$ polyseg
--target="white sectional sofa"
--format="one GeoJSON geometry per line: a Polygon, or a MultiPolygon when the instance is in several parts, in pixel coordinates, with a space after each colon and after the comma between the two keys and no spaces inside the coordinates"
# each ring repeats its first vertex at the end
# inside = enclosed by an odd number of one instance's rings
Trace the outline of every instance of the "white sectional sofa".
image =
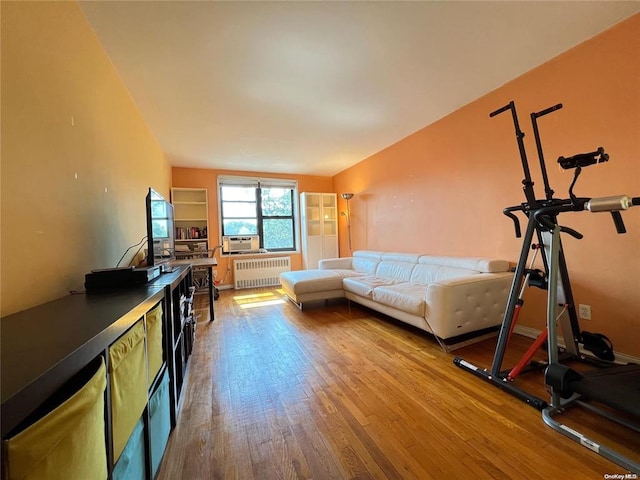
{"type": "Polygon", "coordinates": [[[501,324],[513,277],[508,261],[482,258],[452,257],[373,251],[355,251],[352,257],[321,260],[318,269],[287,272],[281,274],[280,281],[287,296],[301,308],[304,302],[343,297],[429,332],[444,340],[484,330],[501,324]]]}

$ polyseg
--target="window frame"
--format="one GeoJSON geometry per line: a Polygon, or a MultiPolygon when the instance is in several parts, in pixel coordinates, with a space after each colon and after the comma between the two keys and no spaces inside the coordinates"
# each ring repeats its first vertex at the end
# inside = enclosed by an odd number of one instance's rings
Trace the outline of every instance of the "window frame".
{"type": "Polygon", "coordinates": [[[283,219],[291,221],[292,247],[278,248],[270,248],[269,252],[277,253],[298,252],[300,243],[298,220],[299,216],[298,184],[296,180],[271,178],[232,176],[220,175],[217,182],[218,194],[218,219],[220,243],[222,245],[222,237],[227,235],[224,230],[224,222],[226,218],[238,218],[236,217],[225,217],[224,212],[222,187],[236,187],[253,188],[256,194],[251,200],[246,199],[247,204],[255,202],[256,216],[251,218],[255,218],[257,234],[259,238],[259,248],[265,248],[264,221],[272,219],[283,219]],[[262,192],[263,188],[281,188],[290,190],[291,200],[291,215],[264,215],[262,205],[262,192]]]}

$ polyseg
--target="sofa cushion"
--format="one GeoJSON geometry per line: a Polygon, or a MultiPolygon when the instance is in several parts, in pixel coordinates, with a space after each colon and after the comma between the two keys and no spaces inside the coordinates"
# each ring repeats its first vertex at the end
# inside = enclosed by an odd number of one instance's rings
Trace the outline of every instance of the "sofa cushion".
{"type": "Polygon", "coordinates": [[[401,281],[388,278],[384,278],[372,275],[366,275],[368,276],[348,277],[343,279],[343,286],[345,291],[364,297],[371,299],[374,288],[381,286],[392,285],[402,283],[401,281]]]}
{"type": "MultiPolygon", "coordinates": [[[[349,277],[358,277],[363,276],[363,274],[354,270],[350,269],[335,269],[331,271],[337,274],[342,278],[349,277]]],[[[342,288],[342,284],[341,287],[339,288],[342,288]]]]}
{"type": "Polygon", "coordinates": [[[353,269],[363,274],[370,275],[374,275],[377,267],[379,263],[379,260],[371,259],[372,258],[353,257],[352,263],[353,269]]]}
{"type": "Polygon", "coordinates": [[[376,287],[373,292],[373,300],[381,304],[415,315],[425,317],[426,297],[426,286],[420,284],[407,282],[394,285],[376,287]]]}
{"type": "Polygon", "coordinates": [[[418,263],[423,264],[435,265],[465,269],[474,270],[485,273],[490,273],[505,272],[509,271],[509,262],[504,260],[480,258],[458,257],[424,255],[419,258],[418,263]]]}
{"type": "Polygon", "coordinates": [[[382,256],[386,253],[379,251],[360,250],[353,253],[352,266],[353,269],[363,274],[374,275],[378,264],[382,260],[382,256]]]}
{"type": "Polygon", "coordinates": [[[412,282],[424,285],[454,278],[480,274],[481,272],[477,270],[466,269],[436,265],[424,264],[418,264],[413,269],[409,280],[412,282]]]}
{"type": "Polygon", "coordinates": [[[391,261],[383,260],[378,265],[375,272],[376,276],[395,279],[396,280],[405,281],[409,281],[413,269],[416,264],[399,261],[391,261]]]}

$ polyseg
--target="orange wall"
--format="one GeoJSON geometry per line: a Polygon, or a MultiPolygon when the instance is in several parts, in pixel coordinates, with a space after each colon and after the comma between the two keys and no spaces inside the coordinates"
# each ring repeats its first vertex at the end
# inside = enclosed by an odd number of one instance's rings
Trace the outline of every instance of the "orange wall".
{"type": "MultiPolygon", "coordinates": [[[[502,215],[502,208],[524,202],[521,183],[523,176],[512,120],[509,112],[490,119],[488,113],[514,100],[516,104],[538,198],[544,194],[529,114],[563,102],[563,109],[538,120],[551,183],[558,197],[566,197],[573,173],[558,171],[556,159],[604,146],[610,157],[609,163],[584,169],[575,190],[578,196],[594,197],[621,194],[640,195],[640,14],[618,25],[335,176],[335,192],[353,191],[355,195],[351,202],[353,249],[389,250],[450,255],[494,256],[516,261],[522,244],[515,238],[511,221],[502,215]]],[[[628,234],[617,235],[608,214],[571,213],[563,215],[561,223],[584,233],[584,239],[579,241],[569,237],[563,240],[576,303],[591,304],[593,320],[581,323],[584,330],[603,332],[612,339],[616,351],[638,356],[640,352],[640,211],[639,207],[624,214],[628,234]]],[[[545,298],[542,291],[531,288],[526,293],[521,323],[539,329],[543,328],[545,298]]],[[[346,228],[340,223],[341,253],[348,255],[346,228]]]]}
{"type": "MultiPolygon", "coordinates": [[[[250,176],[268,178],[297,179],[299,192],[333,192],[332,178],[319,176],[278,174],[255,172],[189,168],[173,167],[172,172],[172,187],[206,188],[209,208],[209,216],[210,248],[219,243],[218,200],[217,179],[219,175],[229,175],[250,176]]],[[[231,269],[231,263],[226,256],[220,256],[217,271],[217,280],[224,281],[224,285],[233,284],[233,275],[231,269]],[[230,271],[225,278],[226,270],[230,271]]],[[[302,268],[302,261],[300,253],[291,254],[292,270],[298,270],[302,268]]]]}

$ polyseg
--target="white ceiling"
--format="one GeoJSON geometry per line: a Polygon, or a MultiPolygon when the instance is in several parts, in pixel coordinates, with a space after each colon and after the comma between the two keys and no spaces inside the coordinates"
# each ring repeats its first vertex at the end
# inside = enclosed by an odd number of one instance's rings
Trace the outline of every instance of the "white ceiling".
{"type": "Polygon", "coordinates": [[[80,5],[172,165],[181,166],[324,175],[333,175],[377,152],[639,11],[640,2],[594,1],[543,2],[427,1],[423,2],[269,1],[246,2],[128,1],[88,1],[80,5]]]}

